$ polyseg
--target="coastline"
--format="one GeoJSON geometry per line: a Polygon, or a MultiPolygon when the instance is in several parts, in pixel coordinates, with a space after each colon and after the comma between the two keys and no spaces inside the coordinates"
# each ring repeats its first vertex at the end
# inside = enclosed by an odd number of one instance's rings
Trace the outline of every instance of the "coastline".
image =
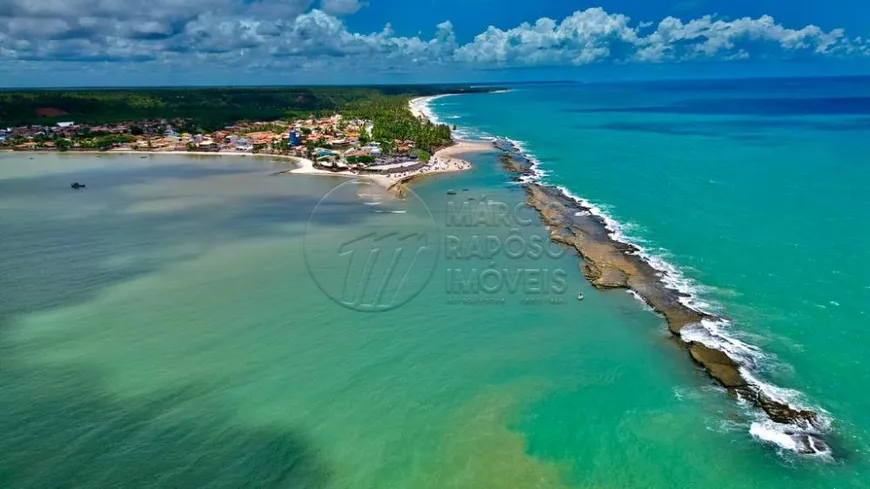
{"type": "Polygon", "coordinates": [[[571,194],[567,189],[545,183],[535,161],[525,153],[512,141],[510,147],[498,147],[503,153],[500,159],[505,171],[524,187],[527,203],[537,211],[547,229],[552,241],[574,249],[582,259],[579,270],[593,286],[601,290],[625,289],[666,320],[669,331],[678,345],[686,350],[692,360],[739,402],[744,402],[757,408],[759,417],[750,427],[750,434],[756,438],[804,455],[832,457],[832,448],[824,438],[831,424],[824,412],[795,405],[781,395],[782,389],[765,383],[752,374],[761,356],[759,349],[721,333],[721,328],[729,324],[727,320],[707,311],[695,304],[693,295],[673,283],[675,268],[659,266],[637,246],[622,238],[613,221],[592,204],[571,194]]]}
{"type": "Polygon", "coordinates": [[[45,154],[68,155],[130,155],[145,156],[158,155],[191,156],[200,156],[221,157],[225,156],[234,157],[246,157],[269,158],[288,160],[294,162],[298,162],[301,160],[311,161],[304,158],[289,155],[273,154],[262,154],[250,152],[215,152],[193,151],[151,151],[119,149],[106,150],[108,151],[90,150],[78,150],[64,151],[48,150],[28,151],[0,150],[0,153],[17,154],[45,154]]]}
{"type": "MultiPolygon", "coordinates": [[[[830,429],[831,421],[822,409],[804,406],[793,398],[791,391],[768,384],[753,375],[764,356],[759,349],[727,334],[728,320],[706,310],[675,267],[651,255],[622,236],[619,224],[591,203],[570,193],[569,189],[548,184],[537,160],[526,152],[519,143],[508,139],[496,138],[493,149],[502,153],[500,160],[505,170],[526,192],[528,205],[537,210],[553,241],[574,249],[582,259],[580,269],[586,279],[598,289],[624,289],[666,319],[669,331],[677,344],[688,352],[689,357],[736,400],[756,408],[756,418],[751,424],[749,432],[754,438],[800,454],[832,458],[832,448],[825,439],[830,429]]],[[[438,120],[427,104],[436,97],[420,97],[409,102],[412,112],[419,117],[438,120]]]]}
{"type": "Polygon", "coordinates": [[[466,141],[457,141],[451,145],[436,151],[429,163],[418,170],[393,174],[355,173],[348,170],[340,171],[332,171],[316,168],[312,160],[296,156],[276,154],[262,154],[250,152],[212,152],[190,151],[151,151],[118,149],[103,151],[90,150],[78,151],[25,151],[3,150],[2,153],[17,154],[45,154],[94,155],[120,155],[141,156],[168,155],[172,156],[239,157],[269,158],[288,161],[296,164],[297,168],[277,173],[279,175],[303,174],[308,175],[335,176],[347,178],[358,178],[370,181],[388,190],[397,190],[400,196],[403,192],[400,187],[425,176],[467,170],[471,168],[471,162],[457,157],[458,155],[493,150],[492,145],[484,142],[466,141]]]}
{"type": "Polygon", "coordinates": [[[425,119],[434,124],[440,123],[440,121],[431,109],[429,105],[432,101],[457,94],[439,94],[441,95],[436,95],[420,97],[410,99],[408,104],[411,112],[415,117],[425,119]]]}
{"type": "MultiPolygon", "coordinates": [[[[472,169],[471,162],[459,157],[464,154],[496,150],[489,141],[476,141],[454,140],[452,144],[436,151],[424,166],[415,170],[390,174],[364,173],[357,173],[349,170],[333,171],[317,168],[312,160],[302,157],[279,154],[262,154],[250,152],[214,152],[192,151],[149,151],[129,149],[114,149],[103,151],[94,150],[50,151],[46,150],[30,151],[0,150],[4,153],[24,153],[37,154],[41,153],[64,154],[106,155],[130,155],[141,156],[164,155],[184,156],[231,157],[256,157],[290,161],[296,164],[297,168],[276,173],[276,175],[292,175],[297,174],[331,176],[366,179],[401,197],[405,192],[407,185],[426,176],[472,169]]],[[[415,117],[423,118],[435,124],[439,123],[437,117],[428,108],[428,102],[454,94],[441,94],[410,99],[408,103],[409,109],[415,117]]]]}

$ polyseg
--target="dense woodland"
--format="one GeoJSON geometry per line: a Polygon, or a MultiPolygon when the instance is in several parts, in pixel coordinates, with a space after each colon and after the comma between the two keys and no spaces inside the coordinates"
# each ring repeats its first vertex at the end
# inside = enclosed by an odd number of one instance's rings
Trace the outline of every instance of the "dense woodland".
{"type": "Polygon", "coordinates": [[[449,128],[419,121],[413,117],[407,107],[407,100],[411,97],[447,93],[460,93],[490,90],[456,85],[391,85],[362,87],[260,87],[238,88],[181,88],[0,91],[0,126],[47,125],[69,120],[81,124],[94,125],[152,119],[184,119],[190,122],[187,129],[210,132],[241,121],[263,121],[330,114],[340,112],[350,117],[361,117],[375,121],[373,140],[389,141],[393,139],[412,140],[421,148],[435,148],[451,138],[449,128]]]}

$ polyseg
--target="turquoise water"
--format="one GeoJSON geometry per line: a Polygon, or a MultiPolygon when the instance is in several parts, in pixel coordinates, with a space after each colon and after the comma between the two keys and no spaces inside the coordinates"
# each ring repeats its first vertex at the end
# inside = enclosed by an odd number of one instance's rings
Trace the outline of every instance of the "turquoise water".
{"type": "Polygon", "coordinates": [[[866,332],[870,287],[865,241],[870,234],[870,169],[865,156],[870,148],[870,92],[864,79],[660,83],[615,85],[560,85],[520,87],[508,93],[440,98],[433,103],[435,112],[446,122],[459,124],[473,135],[501,135],[517,140],[539,160],[546,180],[592,201],[621,223],[621,233],[682,271],[683,285],[694,290],[707,308],[731,318],[733,334],[763,349],[767,355],[761,363],[763,378],[781,387],[799,391],[787,393],[794,401],[827,410],[834,422],[835,444],[852,469],[864,471],[870,425],[869,367],[861,360],[870,340],[866,332]]]}
{"type": "MultiPolygon", "coordinates": [[[[475,155],[473,171],[423,180],[413,186],[417,197],[395,202],[376,188],[333,177],[276,176],[288,163],[253,158],[111,157],[0,154],[0,413],[0,486],[7,487],[533,488],[798,487],[867,487],[867,368],[861,365],[865,264],[860,261],[867,182],[856,147],[861,130],[779,129],[747,125],[748,116],[732,116],[757,135],[743,138],[666,132],[667,121],[695,126],[698,115],[574,111],[679,97],[683,93],[593,93],[582,87],[524,88],[505,94],[450,97],[435,101],[435,111],[463,126],[523,140],[554,180],[606,207],[652,250],[663,249],[706,298],[770,356],[763,375],[780,386],[800,390],[807,402],[830,411],[840,458],[834,461],[800,459],[755,440],[747,432],[753,413],[732,402],[672,342],[661,320],[624,292],[599,292],[587,286],[571,253],[517,256],[473,250],[476,237],[502,240],[519,235],[528,245],[547,233],[522,207],[523,191],[506,178],[494,154],[475,155]],[[410,268],[408,303],[371,312],[358,302],[341,303],[345,272],[338,244],[382,230],[429,231],[436,224],[438,257],[410,268]],[[495,202],[519,213],[507,221],[457,222],[455,209],[495,202]],[[463,280],[475,271],[499,270],[523,282],[488,293],[463,280]],[[85,191],[69,190],[71,180],[87,183],[85,191]],[[447,252],[452,242],[463,244],[463,253],[447,252]],[[603,127],[633,118],[637,125],[603,127]],[[654,131],[637,124],[656,119],[654,131]]],[[[843,129],[843,114],[820,121],[843,129]]],[[[779,118],[806,120],[807,114],[779,118]]]]}

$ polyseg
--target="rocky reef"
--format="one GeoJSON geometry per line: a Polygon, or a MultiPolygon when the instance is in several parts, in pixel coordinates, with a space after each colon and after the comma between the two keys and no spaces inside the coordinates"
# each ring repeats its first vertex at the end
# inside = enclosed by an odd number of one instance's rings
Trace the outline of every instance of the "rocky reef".
{"type": "MultiPolygon", "coordinates": [[[[598,289],[626,289],[634,291],[654,310],[664,317],[676,343],[688,351],[690,358],[733,396],[757,407],[773,422],[781,425],[779,431],[790,437],[797,452],[808,454],[829,454],[831,450],[827,442],[822,438],[823,422],[819,413],[794,407],[769,395],[763,387],[745,374],[739,358],[733,358],[727,352],[696,341],[686,341],[680,333],[685,327],[698,324],[705,320],[718,321],[723,319],[700,311],[686,305],[688,296],[665,285],[662,280],[662,274],[639,255],[636,247],[613,239],[605,221],[591,209],[554,187],[528,181],[524,184],[528,205],[537,210],[550,235],[551,239],[575,250],[583,259],[580,267],[582,274],[598,289]]],[[[496,144],[497,148],[506,152],[500,159],[505,168],[516,179],[530,171],[531,161],[509,148],[503,148],[496,144]]]]}

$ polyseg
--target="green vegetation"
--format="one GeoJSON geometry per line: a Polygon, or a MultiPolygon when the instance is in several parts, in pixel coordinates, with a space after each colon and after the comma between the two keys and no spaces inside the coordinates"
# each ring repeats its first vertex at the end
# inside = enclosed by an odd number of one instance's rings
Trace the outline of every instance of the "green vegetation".
{"type": "Polygon", "coordinates": [[[72,120],[78,123],[93,125],[154,119],[183,119],[190,122],[178,130],[193,132],[210,132],[240,121],[266,121],[328,114],[355,108],[392,107],[387,101],[443,93],[456,93],[485,90],[452,85],[432,86],[408,86],[396,85],[361,87],[293,87],[118,89],[94,90],[22,90],[0,91],[0,126],[15,126],[37,124],[53,124],[60,121],[72,120]]]}
{"type": "MultiPolygon", "coordinates": [[[[31,141],[39,145],[44,145],[52,142],[59,151],[66,151],[72,148],[75,142],[81,149],[94,149],[105,150],[120,146],[123,144],[131,143],[136,140],[135,136],[127,134],[112,134],[83,132],[85,133],[77,133],[68,138],[61,135],[48,135],[44,134],[35,136],[31,141]]],[[[14,146],[23,144],[29,141],[25,138],[18,136],[8,142],[14,146]]]]}
{"type": "Polygon", "coordinates": [[[375,161],[375,157],[367,155],[363,155],[361,156],[350,156],[346,158],[347,162],[350,164],[358,163],[367,164],[373,163],[375,161]]]}
{"type": "Polygon", "coordinates": [[[424,162],[428,162],[431,158],[431,154],[421,149],[417,149],[412,152],[418,157],[418,158],[424,162]]]}
{"type": "Polygon", "coordinates": [[[451,140],[451,131],[449,126],[443,124],[437,125],[414,117],[408,106],[408,97],[399,95],[375,97],[350,104],[344,109],[343,113],[346,117],[364,119],[373,121],[372,139],[381,143],[382,148],[389,153],[393,148],[395,140],[403,141],[408,140],[413,141],[415,147],[427,153],[433,152],[437,148],[449,144],[451,140]]]}

